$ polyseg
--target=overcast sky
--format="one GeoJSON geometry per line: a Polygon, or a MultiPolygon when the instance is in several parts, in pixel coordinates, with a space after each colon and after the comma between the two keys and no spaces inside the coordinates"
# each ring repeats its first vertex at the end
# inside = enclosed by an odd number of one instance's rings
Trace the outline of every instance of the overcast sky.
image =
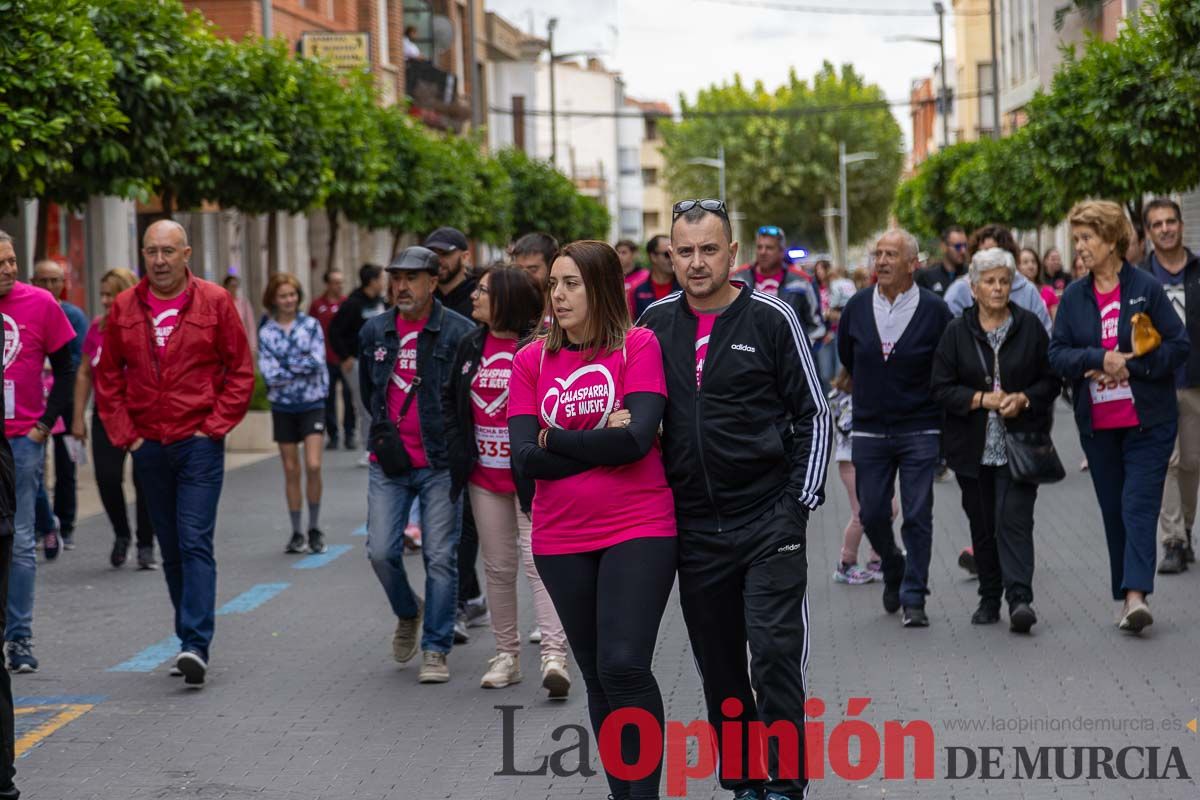
{"type": "MultiPolygon", "coordinates": [[[[920,17],[811,14],[753,6],[756,0],[485,0],[486,6],[522,29],[544,37],[548,18],[558,17],[555,51],[598,50],[606,65],[623,73],[627,94],[640,100],[664,100],[677,109],[679,93],[693,100],[699,88],[732,80],[737,72],[749,86],[760,78],[770,91],[784,82],[791,67],[803,78],[810,78],[826,59],[837,65],[849,62],[870,82],[880,84],[889,100],[907,100],[912,79],[930,74],[939,54],[936,45],[885,41],[894,35],[937,36],[937,16],[920,17]]],[[[888,10],[933,8],[927,0],[760,0],[766,4],[888,10]]],[[[904,106],[892,108],[908,141],[912,132],[909,110],[904,106]]],[[[953,16],[946,15],[947,59],[953,58],[953,16]]]]}

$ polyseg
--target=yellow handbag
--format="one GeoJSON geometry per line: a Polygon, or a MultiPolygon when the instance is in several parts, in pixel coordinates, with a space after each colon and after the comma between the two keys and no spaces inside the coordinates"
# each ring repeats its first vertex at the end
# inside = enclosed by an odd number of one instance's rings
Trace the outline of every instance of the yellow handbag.
{"type": "Polygon", "coordinates": [[[1154,326],[1148,314],[1140,312],[1134,314],[1131,319],[1133,353],[1135,357],[1144,355],[1154,350],[1160,345],[1162,340],[1161,336],[1154,326]]]}

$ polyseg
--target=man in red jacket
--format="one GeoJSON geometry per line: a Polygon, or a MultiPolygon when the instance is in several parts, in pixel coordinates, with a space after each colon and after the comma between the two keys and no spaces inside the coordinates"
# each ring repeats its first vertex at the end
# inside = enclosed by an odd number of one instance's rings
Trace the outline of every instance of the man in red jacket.
{"type": "Polygon", "coordinates": [[[182,645],[172,674],[182,674],[190,687],[204,685],[214,624],[216,573],[213,546],[216,513],[224,475],[224,437],[243,419],[255,384],[248,342],[230,295],[219,286],[195,277],[187,266],[191,251],[184,228],[174,221],[162,220],[148,227],[142,244],[147,273],[136,286],[120,294],[109,311],[95,385],[97,407],[112,444],[130,450],[161,550],[164,573],[175,612],[176,633],[182,645]]]}

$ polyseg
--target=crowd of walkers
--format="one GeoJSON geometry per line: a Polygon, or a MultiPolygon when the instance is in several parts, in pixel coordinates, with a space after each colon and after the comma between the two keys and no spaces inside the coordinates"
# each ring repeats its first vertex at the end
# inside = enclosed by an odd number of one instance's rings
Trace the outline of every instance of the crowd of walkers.
{"type": "MultiPolygon", "coordinates": [[[[99,493],[113,530],[111,565],[122,568],[136,539],[137,566],[164,571],[181,649],[170,670],[192,687],[205,685],[215,618],[214,529],[224,474],[224,438],[246,415],[257,371],[265,384],[283,475],[288,554],[326,551],[320,519],[324,450],[356,450],[366,471],[367,557],[396,621],[390,655],[402,665],[419,657],[419,683],[450,681],[450,652],[477,628],[490,627],[496,650],[478,670],[481,688],[502,689],[523,681],[517,596],[521,573],[531,589],[541,685],[552,701],[569,697],[573,668],[582,679],[594,732],[617,708],[638,708],[665,725],[663,699],[651,668],[658,628],[675,582],[719,752],[749,752],[749,722],[803,721],[809,653],[807,525],[822,501],[831,454],[851,508],[831,580],[848,585],[882,583],[882,605],[908,628],[928,627],[935,480],[953,471],[971,538],[959,561],[979,578],[974,624],[997,623],[1006,600],[1010,630],[1027,635],[1034,625],[1035,505],[1040,487],[1064,476],[1050,433],[1060,393],[1071,406],[1103,521],[1119,629],[1137,633],[1154,621],[1148,603],[1156,575],[1188,570],[1200,477],[1200,280],[1200,260],[1183,246],[1180,208],[1167,198],[1149,202],[1140,221],[1154,249],[1146,256],[1121,205],[1086,201],[1071,210],[1072,270],[1058,249],[1024,249],[1002,224],[942,233],[940,261],[921,267],[917,240],[898,228],[877,239],[869,274],[850,275],[824,260],[793,264],[780,226],[757,227],[751,259],[741,264],[724,202],[697,198],[675,204],[670,232],[638,245],[523,235],[489,268],[476,268],[466,236],[442,227],[385,265],[364,264],[348,297],[340,271],[325,272],[323,292],[305,309],[303,284],[287,272],[270,276],[256,315],[234,275],[219,287],[192,274],[186,230],[172,221],[155,222],[144,234],[144,277],[118,267],[103,274],[96,320],[63,300],[64,274],[54,261],[35,264],[32,285],[21,282],[12,238],[0,231],[0,307],[5,323],[0,569],[7,669],[37,671],[31,636],[38,537],[47,561],[74,545],[76,462],[89,439],[99,493]],[[133,457],[135,514],[131,524],[123,484],[126,453],[133,457]],[[424,586],[411,582],[405,556],[420,551],[424,586]],[[51,441],[54,454],[53,504],[42,471],[51,441]]],[[[741,800],[803,798],[807,779],[780,769],[789,759],[772,739],[766,780],[722,763],[719,782],[741,800]]],[[[1,799],[12,788],[12,690],[7,672],[0,674],[1,799]]],[[[658,798],[660,771],[631,782],[605,771],[613,798],[658,798]]],[[[630,726],[619,737],[622,758],[633,764],[654,744],[630,726]]]]}

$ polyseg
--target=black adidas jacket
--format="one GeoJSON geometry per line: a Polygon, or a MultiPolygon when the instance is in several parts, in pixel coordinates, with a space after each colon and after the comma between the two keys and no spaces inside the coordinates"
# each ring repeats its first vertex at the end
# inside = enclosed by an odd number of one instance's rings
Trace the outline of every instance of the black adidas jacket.
{"type": "Polygon", "coordinates": [[[701,388],[696,387],[695,346],[697,319],[680,291],[650,306],[638,323],[656,333],[662,349],[669,396],[663,422],[663,455],[680,528],[719,531],[743,525],[773,507],[783,492],[810,510],[822,504],[832,431],[831,416],[818,382],[806,336],[792,308],[781,300],[743,285],[737,299],[715,320],[706,355],[701,388]]]}

